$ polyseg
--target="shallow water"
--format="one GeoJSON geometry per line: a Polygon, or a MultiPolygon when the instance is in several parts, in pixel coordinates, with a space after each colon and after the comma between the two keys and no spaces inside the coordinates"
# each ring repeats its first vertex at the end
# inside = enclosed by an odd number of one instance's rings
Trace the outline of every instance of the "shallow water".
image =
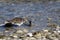
{"type": "MultiPolygon", "coordinates": [[[[59,11],[60,7],[60,3],[58,2],[54,2],[50,3],[50,2],[46,4],[42,3],[28,3],[14,4],[10,4],[4,3],[0,3],[0,24],[4,23],[5,20],[9,20],[14,18],[15,16],[20,17],[28,17],[32,22],[35,26],[33,26],[30,30],[30,31],[33,30],[37,31],[40,30],[45,29],[47,26],[47,19],[48,17],[52,18],[52,22],[57,23],[59,26],[60,24],[60,20],[59,22],[60,18],[60,9],[59,11]]],[[[24,26],[23,25],[19,28],[28,28],[30,27],[24,26]]],[[[0,27],[0,29],[1,31],[5,29],[5,28],[0,27]]]]}

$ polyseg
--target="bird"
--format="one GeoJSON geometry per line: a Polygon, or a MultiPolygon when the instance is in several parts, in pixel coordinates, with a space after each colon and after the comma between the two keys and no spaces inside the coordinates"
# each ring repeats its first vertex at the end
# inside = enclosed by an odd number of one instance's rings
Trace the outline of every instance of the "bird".
{"type": "Polygon", "coordinates": [[[31,21],[29,21],[26,17],[22,18],[20,17],[16,17],[10,20],[5,21],[5,23],[10,23],[20,26],[23,24],[28,23],[25,25],[31,26],[31,21]]]}

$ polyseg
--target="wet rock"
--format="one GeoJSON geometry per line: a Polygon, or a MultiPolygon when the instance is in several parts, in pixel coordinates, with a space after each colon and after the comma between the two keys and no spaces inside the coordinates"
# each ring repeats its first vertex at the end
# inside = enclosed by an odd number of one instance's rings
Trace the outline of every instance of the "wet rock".
{"type": "Polygon", "coordinates": [[[13,38],[18,38],[18,34],[11,34],[10,36],[15,37],[13,38]]]}
{"type": "Polygon", "coordinates": [[[4,40],[2,39],[0,39],[0,40],[4,40]]]}
{"type": "Polygon", "coordinates": [[[27,36],[32,37],[34,35],[31,33],[27,33],[27,36]]]}
{"type": "Polygon", "coordinates": [[[17,40],[21,40],[23,39],[19,39],[17,40]]]}
{"type": "Polygon", "coordinates": [[[27,37],[22,40],[36,40],[36,38],[32,37],[27,37]]]}
{"type": "Polygon", "coordinates": [[[16,33],[17,33],[20,34],[18,33],[22,34],[25,33],[21,30],[17,30],[16,33]]]}
{"type": "Polygon", "coordinates": [[[47,40],[45,36],[43,36],[42,35],[41,40],[47,40]]]}
{"type": "Polygon", "coordinates": [[[45,32],[49,32],[49,30],[42,30],[45,32]]]}
{"type": "Polygon", "coordinates": [[[19,36],[19,39],[22,39],[26,37],[25,35],[21,35],[23,36],[19,36]]]}
{"type": "Polygon", "coordinates": [[[38,31],[33,33],[33,37],[37,38],[41,38],[41,33],[38,31]]]}
{"type": "Polygon", "coordinates": [[[27,29],[23,29],[24,34],[25,33],[28,33],[28,30],[27,29]]]}

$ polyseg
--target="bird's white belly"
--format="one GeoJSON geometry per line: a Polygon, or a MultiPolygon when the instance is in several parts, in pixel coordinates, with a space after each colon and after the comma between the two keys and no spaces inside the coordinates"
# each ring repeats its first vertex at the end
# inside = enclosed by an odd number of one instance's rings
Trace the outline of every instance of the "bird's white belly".
{"type": "Polygon", "coordinates": [[[16,25],[20,26],[25,22],[20,22],[22,23],[13,23],[16,25]]]}

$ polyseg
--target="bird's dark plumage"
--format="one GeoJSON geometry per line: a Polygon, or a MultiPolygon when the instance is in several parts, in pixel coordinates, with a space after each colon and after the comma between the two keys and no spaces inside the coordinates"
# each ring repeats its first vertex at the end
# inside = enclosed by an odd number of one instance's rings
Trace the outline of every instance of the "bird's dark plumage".
{"type": "Polygon", "coordinates": [[[14,25],[12,23],[7,23],[3,26],[10,28],[8,27],[11,27],[14,25]]]}

